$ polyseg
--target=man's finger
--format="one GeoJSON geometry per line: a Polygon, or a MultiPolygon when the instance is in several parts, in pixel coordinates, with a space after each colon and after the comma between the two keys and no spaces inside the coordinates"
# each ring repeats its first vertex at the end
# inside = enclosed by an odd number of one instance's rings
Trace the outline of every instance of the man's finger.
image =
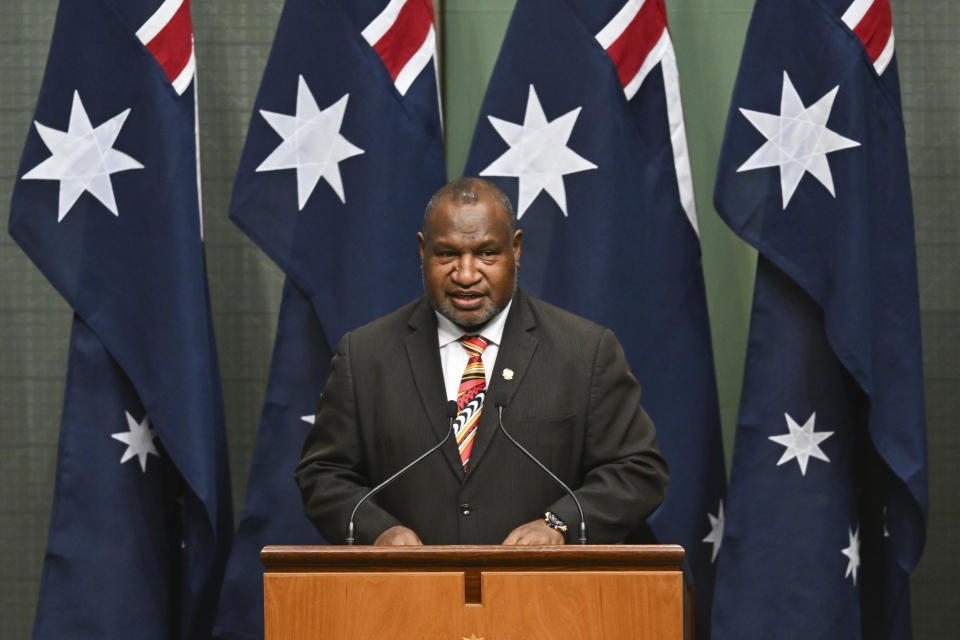
{"type": "Polygon", "coordinates": [[[422,545],[421,541],[415,532],[409,528],[397,525],[381,533],[373,544],[380,546],[413,546],[422,545]]]}

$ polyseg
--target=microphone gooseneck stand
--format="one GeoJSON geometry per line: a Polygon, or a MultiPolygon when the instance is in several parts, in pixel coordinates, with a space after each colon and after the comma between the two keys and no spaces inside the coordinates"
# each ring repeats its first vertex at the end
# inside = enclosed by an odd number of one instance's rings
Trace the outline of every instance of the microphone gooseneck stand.
{"type": "Polygon", "coordinates": [[[506,397],[501,392],[494,401],[498,411],[499,427],[506,437],[523,453],[536,464],[555,482],[564,489],[569,496],[574,500],[579,512],[579,534],[577,540],[579,544],[583,545],[587,544],[586,525],[582,506],[579,500],[573,491],[538,459],[518,442],[505,428],[502,417],[503,410],[506,404],[506,397]]]}
{"type": "Polygon", "coordinates": [[[458,412],[456,400],[449,400],[446,407],[449,424],[446,434],[439,442],[376,486],[366,493],[358,502],[355,506],[351,514],[347,528],[346,545],[355,545],[355,516],[360,506],[369,498],[375,495],[380,491],[391,483],[398,477],[429,455],[441,447],[449,438],[453,431],[453,422],[458,412]]]}

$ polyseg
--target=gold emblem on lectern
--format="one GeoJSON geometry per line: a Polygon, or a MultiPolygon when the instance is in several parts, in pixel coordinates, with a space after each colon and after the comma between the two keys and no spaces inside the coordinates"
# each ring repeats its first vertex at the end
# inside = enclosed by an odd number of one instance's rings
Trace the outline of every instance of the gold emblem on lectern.
{"type": "Polygon", "coordinates": [[[471,634],[470,638],[462,637],[462,640],[485,640],[485,639],[481,637],[481,638],[476,637],[475,634],[471,634]]]}

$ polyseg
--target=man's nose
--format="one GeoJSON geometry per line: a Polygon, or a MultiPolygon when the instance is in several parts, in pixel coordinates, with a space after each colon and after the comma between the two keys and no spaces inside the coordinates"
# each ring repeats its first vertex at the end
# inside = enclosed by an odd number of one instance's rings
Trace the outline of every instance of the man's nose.
{"type": "Polygon", "coordinates": [[[468,286],[474,284],[480,280],[481,274],[476,268],[474,257],[469,254],[465,254],[458,260],[456,268],[451,278],[458,284],[468,286]]]}

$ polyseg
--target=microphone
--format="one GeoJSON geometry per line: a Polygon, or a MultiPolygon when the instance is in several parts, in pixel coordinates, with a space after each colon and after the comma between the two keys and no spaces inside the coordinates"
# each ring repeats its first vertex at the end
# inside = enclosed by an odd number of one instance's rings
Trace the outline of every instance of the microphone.
{"type": "Polygon", "coordinates": [[[355,506],[351,514],[347,528],[346,545],[355,545],[355,516],[360,506],[369,498],[375,495],[397,478],[430,454],[441,447],[449,438],[453,430],[452,426],[458,412],[457,402],[454,400],[449,400],[446,405],[446,413],[449,420],[449,427],[445,435],[439,442],[366,493],[358,502],[355,506]]]}
{"type": "Polygon", "coordinates": [[[503,423],[502,416],[503,410],[507,403],[507,392],[499,389],[493,403],[498,408],[499,423],[500,429],[509,440],[523,453],[536,464],[556,483],[565,490],[568,495],[574,500],[579,512],[579,530],[578,543],[582,545],[587,544],[586,525],[582,506],[579,500],[573,491],[538,459],[509,434],[505,428],[503,423]]]}

